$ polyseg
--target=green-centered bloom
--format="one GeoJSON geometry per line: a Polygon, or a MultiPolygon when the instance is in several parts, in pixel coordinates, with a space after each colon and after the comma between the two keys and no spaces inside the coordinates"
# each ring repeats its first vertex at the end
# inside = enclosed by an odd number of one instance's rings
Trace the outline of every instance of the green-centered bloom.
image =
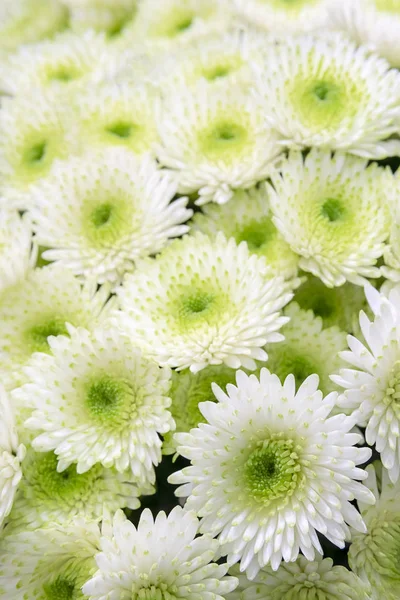
{"type": "Polygon", "coordinates": [[[0,596],[12,600],[84,600],[85,596],[81,590],[82,586],[93,574],[96,570],[95,555],[100,551],[101,529],[96,522],[79,517],[68,523],[58,524],[50,522],[44,527],[31,531],[22,531],[9,534],[0,541],[0,596]]]}
{"type": "Polygon", "coordinates": [[[335,326],[324,329],[322,318],[314,316],[311,310],[306,311],[301,309],[295,301],[284,310],[284,315],[290,317],[290,321],[282,329],[282,333],[285,337],[284,341],[267,347],[268,357],[268,369],[273,373],[277,374],[282,383],[289,374],[293,374],[298,387],[310,374],[317,374],[319,378],[319,387],[325,395],[334,390],[338,389],[330,379],[330,375],[345,365],[338,355],[340,351],[347,349],[346,334],[335,326]]]}
{"type": "Polygon", "coordinates": [[[268,269],[274,275],[281,275],[288,279],[297,275],[299,257],[295,254],[276,228],[272,220],[272,216],[267,192],[263,184],[258,188],[253,188],[249,190],[237,190],[228,204],[220,205],[213,203],[204,206],[203,211],[195,213],[192,222],[192,230],[201,232],[214,237],[219,230],[228,238],[233,237],[237,243],[246,242],[250,252],[260,256],[265,256],[268,269]]]}

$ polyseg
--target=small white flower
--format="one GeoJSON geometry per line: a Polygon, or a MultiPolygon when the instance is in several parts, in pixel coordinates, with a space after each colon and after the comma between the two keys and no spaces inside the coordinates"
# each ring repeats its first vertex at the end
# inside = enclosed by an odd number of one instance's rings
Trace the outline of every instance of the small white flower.
{"type": "Polygon", "coordinates": [[[237,579],[233,577],[226,577],[227,565],[212,563],[218,548],[218,542],[207,536],[196,537],[199,522],[193,512],[184,512],[181,507],[175,507],[167,517],[164,512],[160,512],[154,521],[149,508],[143,511],[137,528],[129,522],[121,511],[117,512],[113,521],[112,532],[101,539],[101,552],[95,556],[99,571],[83,587],[83,593],[92,600],[98,600],[138,598],[145,600],[156,598],[191,600],[223,600],[226,595],[236,587],[237,579]]]}
{"type": "Polygon", "coordinates": [[[148,157],[140,161],[128,150],[121,148],[106,148],[101,151],[59,162],[45,180],[32,191],[31,211],[37,243],[50,249],[42,253],[45,259],[55,261],[62,267],[71,270],[74,274],[95,279],[100,283],[107,281],[118,283],[125,271],[132,270],[137,259],[159,252],[171,237],[179,236],[187,232],[188,227],[183,224],[193,213],[186,208],[187,197],[171,202],[176,192],[176,185],[171,176],[157,168],[156,162],[148,157]]]}
{"type": "Polygon", "coordinates": [[[4,207],[0,206],[0,296],[6,288],[13,285],[24,278],[33,267],[36,261],[37,250],[32,238],[32,225],[29,217],[26,213],[21,217],[16,210],[10,210],[4,207]]]}
{"type": "Polygon", "coordinates": [[[355,421],[342,414],[330,417],[337,395],[334,391],[325,398],[318,389],[318,375],[309,376],[296,392],[294,376],[289,375],[282,386],[277,376],[263,368],[259,380],[240,371],[237,375],[237,387],[229,384],[226,395],[218,386],[212,386],[219,403],[205,402],[199,407],[208,422],[187,433],[175,434],[179,453],[191,461],[192,465],[170,476],[170,483],[183,485],[176,492],[178,496],[187,497],[186,508],[195,510],[201,519],[201,531],[218,537],[222,554],[227,554],[230,565],[241,560],[240,568],[252,579],[267,563],[276,571],[282,561],[295,561],[300,551],[310,560],[314,560],[315,550],[322,554],[317,532],[325,536],[334,544],[343,548],[350,532],[348,525],[364,533],[366,529],[363,520],[351,501],[357,499],[373,503],[374,497],[358,480],[364,480],[367,474],[355,465],[364,463],[371,455],[371,449],[354,447],[361,439],[361,435],[349,433],[355,421]]]}
{"type": "Polygon", "coordinates": [[[259,92],[264,100],[264,109],[268,123],[279,131],[283,144],[296,148],[317,146],[328,149],[339,149],[368,158],[381,158],[399,154],[399,140],[384,141],[398,131],[400,112],[400,73],[390,69],[386,61],[370,53],[366,47],[359,47],[340,34],[321,34],[321,36],[303,36],[290,38],[275,45],[268,54],[262,70],[257,70],[259,92]]]}
{"type": "Polygon", "coordinates": [[[160,364],[181,369],[190,367],[194,373],[209,365],[224,364],[232,368],[245,367],[253,370],[256,366],[255,360],[265,360],[268,356],[262,348],[267,342],[281,341],[282,337],[277,331],[288,320],[280,315],[280,310],[292,297],[288,284],[278,277],[268,278],[267,270],[264,259],[250,254],[246,244],[236,245],[233,239],[228,241],[221,233],[212,240],[200,232],[173,242],[155,259],[143,261],[134,273],[126,275],[124,283],[117,291],[122,309],[116,320],[122,330],[131,332],[131,336],[146,355],[150,356],[160,364]]]}
{"type": "Polygon", "coordinates": [[[129,469],[138,480],[154,483],[155,477],[153,469],[161,460],[161,440],[158,434],[164,434],[175,427],[168,408],[172,402],[168,396],[170,385],[170,369],[160,369],[155,362],[144,359],[132,345],[132,339],[111,329],[100,329],[91,334],[83,329],[70,329],[70,337],[50,338],[49,343],[52,355],[24,369],[28,383],[13,392],[13,396],[24,406],[33,409],[32,415],[24,424],[38,435],[32,442],[33,449],[43,452],[54,450],[58,457],[58,468],[61,473],[73,463],[77,463],[77,473],[84,473],[97,463],[101,463],[105,468],[114,467],[121,473],[129,469]]]}
{"type": "Polygon", "coordinates": [[[212,201],[223,204],[232,198],[234,190],[238,188],[249,188],[259,181],[266,178],[272,168],[272,163],[282,149],[277,143],[277,135],[265,124],[265,109],[250,95],[246,94],[235,87],[228,92],[222,87],[211,87],[203,83],[199,83],[196,88],[184,89],[175,89],[164,103],[160,124],[161,145],[156,155],[162,164],[177,172],[179,183],[179,190],[183,193],[198,192],[199,197],[196,203],[200,205],[212,201]]]}
{"type": "Polygon", "coordinates": [[[384,243],[389,234],[389,215],[385,200],[387,196],[386,188],[394,187],[393,177],[389,169],[383,169],[374,164],[368,166],[365,160],[339,153],[332,156],[330,152],[313,149],[304,160],[301,152],[292,151],[278,170],[271,175],[273,187],[268,185],[271,208],[274,215],[274,223],[292,250],[301,255],[299,267],[317,276],[329,287],[339,286],[348,281],[360,285],[365,284],[365,277],[379,277],[379,269],[374,266],[384,251],[384,243]]]}
{"type": "Polygon", "coordinates": [[[0,532],[2,527],[4,520],[9,514],[13,504],[16,491],[22,476],[21,463],[25,455],[26,450],[24,444],[19,444],[17,432],[15,426],[15,422],[12,408],[5,390],[0,384],[0,532]]]}
{"type": "Polygon", "coordinates": [[[398,287],[391,290],[386,298],[370,286],[366,286],[365,291],[374,316],[371,321],[362,311],[360,315],[360,325],[365,344],[352,336],[347,337],[350,350],[341,353],[341,357],[352,367],[341,370],[339,375],[332,376],[332,380],[345,390],[339,398],[339,406],[351,410],[358,424],[366,428],[366,440],[369,445],[375,444],[377,450],[381,455],[381,459],[393,482],[398,481],[400,473],[400,366],[400,315],[399,311],[400,301],[400,291],[398,287]]]}

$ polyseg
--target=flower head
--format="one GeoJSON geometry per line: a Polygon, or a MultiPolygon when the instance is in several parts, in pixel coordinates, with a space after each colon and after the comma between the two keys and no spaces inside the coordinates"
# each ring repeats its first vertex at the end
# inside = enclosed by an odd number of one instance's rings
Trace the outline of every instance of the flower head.
{"type": "Polygon", "coordinates": [[[129,522],[121,511],[117,512],[113,520],[112,534],[101,538],[101,552],[95,557],[99,569],[83,588],[83,592],[93,600],[106,600],[111,597],[120,598],[170,598],[192,600],[207,600],[211,598],[218,600],[224,600],[224,596],[236,586],[237,580],[233,577],[226,577],[227,565],[212,563],[218,548],[218,543],[207,535],[195,538],[198,527],[198,520],[192,512],[184,512],[181,507],[175,507],[167,517],[164,512],[160,512],[154,521],[150,510],[143,511],[137,528],[129,522]]]}
{"type": "Polygon", "coordinates": [[[246,244],[236,245],[233,239],[228,240],[220,233],[213,240],[200,233],[173,242],[155,259],[143,261],[135,272],[126,276],[124,283],[117,291],[122,309],[117,319],[120,327],[131,332],[134,339],[143,352],[156,360],[159,364],[184,369],[189,367],[194,373],[209,365],[223,364],[232,368],[244,367],[254,369],[256,360],[265,360],[267,356],[262,346],[269,342],[281,341],[282,337],[277,331],[288,320],[280,316],[279,311],[291,298],[288,285],[279,277],[268,279],[264,259],[250,254],[246,244]]]}
{"type": "Polygon", "coordinates": [[[73,463],[77,463],[77,473],[85,473],[97,463],[101,463],[104,467],[114,467],[121,473],[130,468],[137,480],[154,482],[153,466],[161,460],[161,440],[158,434],[164,434],[175,427],[168,409],[172,401],[168,396],[170,385],[170,373],[168,369],[160,369],[156,363],[143,358],[132,345],[132,339],[111,329],[100,329],[91,334],[83,329],[70,330],[71,337],[53,338],[49,340],[51,355],[24,370],[29,383],[14,391],[14,396],[23,405],[33,409],[32,417],[25,423],[27,427],[34,430],[37,436],[31,444],[35,449],[44,452],[54,450],[58,457],[58,470],[63,471],[73,463]]]}
{"type": "Polygon", "coordinates": [[[205,402],[199,407],[208,422],[187,433],[175,434],[179,453],[192,461],[190,466],[170,476],[169,482],[182,485],[176,492],[178,496],[188,496],[186,507],[196,511],[201,520],[201,531],[220,537],[221,554],[227,554],[230,565],[241,560],[240,568],[252,579],[264,565],[271,564],[272,570],[277,570],[282,560],[294,562],[300,551],[310,560],[314,560],[315,550],[322,553],[317,531],[337,546],[344,547],[345,540],[349,535],[349,525],[360,531],[367,530],[360,515],[351,502],[354,498],[373,503],[374,497],[358,480],[365,479],[366,473],[355,465],[364,463],[371,455],[371,449],[354,447],[361,439],[361,435],[350,433],[354,421],[342,414],[330,417],[337,395],[334,391],[324,399],[318,388],[318,375],[309,376],[296,392],[294,375],[289,375],[283,384],[266,369],[261,369],[259,381],[256,376],[237,372],[237,387],[229,385],[226,394],[216,386],[212,386],[219,403],[205,402]]]}
{"type": "Polygon", "coordinates": [[[63,0],[70,10],[70,26],[72,30],[81,33],[89,29],[106,32],[112,42],[119,37],[125,28],[128,27],[136,15],[138,0],[63,0]]]}
{"type": "Polygon", "coordinates": [[[34,265],[37,252],[32,240],[32,227],[30,219],[26,213],[21,217],[16,210],[10,210],[0,206],[0,295],[8,287],[13,285],[23,278],[34,265]]]}
{"type": "Polygon", "coordinates": [[[43,253],[45,259],[55,261],[75,274],[96,279],[100,283],[107,281],[118,283],[125,271],[131,270],[138,259],[159,252],[167,243],[169,238],[184,234],[189,228],[183,224],[191,215],[193,211],[186,209],[187,199],[182,198],[171,203],[176,191],[176,185],[170,175],[158,169],[154,161],[148,157],[140,161],[128,150],[121,148],[107,148],[101,152],[90,153],[58,163],[47,178],[32,191],[31,210],[37,243],[50,249],[43,253]]]}
{"type": "Polygon", "coordinates": [[[370,53],[366,47],[358,47],[340,34],[333,35],[292,37],[274,46],[265,61],[264,67],[258,74],[260,92],[264,99],[268,123],[279,131],[285,144],[294,147],[316,146],[328,149],[339,149],[368,158],[381,158],[398,153],[398,141],[383,141],[398,129],[400,82],[400,73],[390,69],[386,61],[370,53]]]}
{"type": "Polygon", "coordinates": [[[329,287],[339,286],[348,281],[360,285],[365,282],[365,277],[379,277],[379,270],[375,264],[384,251],[384,243],[389,234],[389,217],[385,202],[385,189],[394,185],[391,172],[372,164],[368,166],[365,160],[336,153],[332,158],[331,153],[314,149],[303,159],[301,152],[291,152],[288,158],[271,177],[273,186],[269,186],[269,196],[275,225],[291,248],[301,256],[299,267],[317,276],[329,287]]]}
{"type": "Polygon", "coordinates": [[[282,150],[276,141],[278,136],[265,124],[265,112],[262,106],[254,99],[236,89],[228,95],[222,87],[211,88],[205,84],[199,84],[195,89],[174,91],[165,102],[160,128],[161,145],[157,155],[162,164],[176,171],[182,193],[199,192],[198,205],[212,201],[223,204],[232,198],[234,190],[238,188],[248,188],[264,178],[270,173],[273,160],[282,150]]]}
{"type": "Polygon", "coordinates": [[[228,238],[233,237],[237,243],[246,242],[251,253],[260,256],[265,256],[267,267],[272,275],[281,275],[288,279],[297,276],[299,256],[294,253],[273,224],[271,211],[267,192],[265,186],[248,190],[237,190],[228,204],[220,205],[213,203],[207,205],[203,208],[203,212],[196,212],[192,221],[192,230],[202,232],[213,238],[220,231],[228,238]]]}

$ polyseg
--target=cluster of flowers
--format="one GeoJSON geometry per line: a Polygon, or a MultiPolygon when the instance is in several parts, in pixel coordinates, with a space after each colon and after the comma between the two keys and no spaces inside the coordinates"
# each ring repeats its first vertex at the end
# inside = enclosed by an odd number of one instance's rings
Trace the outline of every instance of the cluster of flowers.
{"type": "Polygon", "coordinates": [[[393,600],[400,598],[400,176],[396,175],[400,145],[400,0],[1,0],[0,13],[0,597],[11,600],[393,600]],[[169,514],[138,510],[141,497],[157,493],[156,470],[164,454],[172,456],[176,468],[168,480],[180,500],[169,514]],[[343,565],[335,565],[324,551],[329,545],[343,549],[343,565]]]}

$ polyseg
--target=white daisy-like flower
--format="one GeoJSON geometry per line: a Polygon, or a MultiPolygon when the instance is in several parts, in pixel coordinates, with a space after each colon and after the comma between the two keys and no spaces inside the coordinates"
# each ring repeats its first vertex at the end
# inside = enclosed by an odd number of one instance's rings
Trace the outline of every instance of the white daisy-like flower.
{"type": "Polygon", "coordinates": [[[112,299],[107,303],[109,296],[109,289],[105,286],[98,291],[95,282],[88,282],[83,285],[68,271],[56,265],[30,271],[25,278],[3,292],[0,297],[0,368],[3,378],[9,379],[9,386],[15,387],[22,378],[22,368],[34,352],[49,352],[48,336],[67,335],[66,323],[91,329],[107,318],[115,303],[112,299]]]}
{"type": "Polygon", "coordinates": [[[368,477],[366,484],[376,496],[376,505],[372,507],[361,504],[360,508],[369,533],[362,534],[354,532],[348,556],[349,562],[353,571],[372,586],[371,600],[398,600],[399,595],[400,577],[399,557],[400,549],[400,511],[399,504],[400,484],[393,485],[390,480],[386,471],[379,462],[367,466],[368,477]]]}
{"type": "Polygon", "coordinates": [[[78,517],[101,521],[107,511],[112,512],[120,508],[138,509],[140,505],[139,496],[143,494],[152,494],[155,490],[148,484],[139,487],[131,472],[119,473],[113,468],[107,469],[98,464],[84,474],[77,474],[76,464],[61,473],[57,469],[57,456],[53,453],[36,453],[30,448],[22,464],[23,476],[19,484],[12,510],[8,518],[6,532],[29,531],[53,522],[65,524],[78,517]]]}
{"type": "Polygon", "coordinates": [[[74,146],[74,141],[71,136],[71,124],[68,111],[61,101],[56,99],[55,92],[42,93],[38,92],[16,98],[3,98],[0,113],[0,193],[6,200],[8,204],[13,203],[18,209],[26,209],[29,202],[29,191],[32,185],[48,174],[55,159],[68,156],[74,146]]]}
{"type": "Polygon", "coordinates": [[[58,468],[61,473],[73,463],[77,463],[77,473],[84,473],[100,462],[105,468],[114,467],[121,473],[130,468],[134,476],[142,482],[155,482],[154,466],[161,461],[161,440],[158,434],[164,434],[174,428],[174,422],[168,409],[171,404],[169,396],[170,382],[170,369],[160,369],[155,362],[145,359],[132,345],[132,339],[112,329],[99,329],[91,334],[83,329],[70,329],[70,337],[50,338],[49,343],[52,354],[40,363],[25,368],[28,382],[19,389],[14,390],[13,395],[22,406],[30,407],[33,411],[25,426],[35,431],[37,436],[32,443],[34,449],[43,452],[54,450],[58,458],[58,468]]]}
{"type": "Polygon", "coordinates": [[[274,275],[281,275],[288,279],[297,276],[299,256],[292,251],[289,245],[283,238],[273,223],[268,196],[265,185],[259,187],[248,190],[237,190],[230,201],[223,205],[211,203],[203,207],[203,212],[196,212],[193,218],[191,230],[200,231],[213,238],[220,230],[228,238],[233,237],[238,244],[243,241],[247,242],[250,252],[260,256],[265,256],[269,271],[274,275]]]}
{"type": "Polygon", "coordinates": [[[101,68],[102,64],[107,62],[107,46],[103,37],[88,30],[81,36],[68,32],[59,34],[56,38],[27,46],[22,46],[14,53],[9,55],[5,61],[0,77],[0,85],[3,91],[11,95],[30,94],[35,90],[44,91],[48,89],[57,91],[63,94],[77,86],[92,85],[101,78],[102,72],[101,68]]]}
{"type": "Polygon", "coordinates": [[[352,336],[348,336],[349,351],[342,352],[341,357],[351,366],[340,371],[340,375],[332,376],[332,380],[345,390],[338,400],[339,406],[351,410],[358,424],[366,428],[366,440],[369,445],[375,445],[384,466],[388,469],[390,478],[394,482],[398,481],[400,473],[400,317],[399,309],[400,303],[400,291],[398,287],[391,290],[386,298],[371,286],[366,286],[365,291],[374,316],[371,321],[362,311],[360,315],[360,326],[365,343],[352,336]]]}
{"type": "Polygon", "coordinates": [[[315,374],[319,375],[319,388],[324,395],[338,389],[330,379],[330,375],[338,371],[344,364],[337,353],[346,349],[346,334],[335,326],[323,329],[323,322],[321,318],[314,315],[311,310],[306,311],[301,309],[297,303],[293,301],[284,311],[284,315],[291,319],[282,329],[285,340],[279,343],[267,347],[268,355],[268,369],[279,377],[282,383],[289,374],[293,374],[297,388],[310,375],[315,374]]]}
{"type": "Polygon", "coordinates": [[[0,47],[8,51],[12,51],[20,45],[35,42],[52,35],[58,31],[64,29],[67,24],[68,18],[68,12],[63,3],[56,0],[3,0],[0,4],[0,47]]]}
{"type": "Polygon", "coordinates": [[[266,343],[280,341],[283,337],[277,332],[288,320],[280,315],[280,309],[293,297],[288,286],[280,277],[268,278],[264,259],[250,254],[246,244],[236,245],[233,239],[227,241],[223,234],[218,234],[214,240],[200,233],[172,242],[159,256],[142,262],[136,272],[126,275],[124,285],[117,289],[122,311],[116,318],[117,324],[125,331],[130,331],[132,337],[145,354],[155,359],[159,364],[182,369],[189,368],[195,373],[209,365],[223,364],[232,368],[246,367],[253,370],[256,366],[255,360],[266,360],[267,354],[262,348],[266,343]]]}
{"type": "Polygon", "coordinates": [[[228,596],[228,600],[293,600],[297,599],[306,600],[370,600],[370,587],[353,573],[343,566],[334,565],[332,559],[317,557],[315,561],[308,561],[305,557],[300,555],[294,563],[282,564],[277,572],[268,567],[264,567],[253,580],[249,581],[245,575],[241,574],[237,566],[229,570],[231,574],[239,577],[239,587],[228,596]]]}
{"type": "Polygon", "coordinates": [[[199,199],[195,202],[200,205],[212,201],[222,204],[231,199],[235,188],[248,188],[269,175],[275,158],[283,150],[277,143],[277,135],[266,125],[264,108],[252,96],[242,93],[235,87],[231,94],[221,87],[210,88],[207,84],[200,84],[195,88],[175,90],[165,102],[160,123],[161,144],[157,156],[161,163],[177,172],[180,193],[199,192],[199,199]]]}
{"type": "Polygon", "coordinates": [[[185,507],[195,510],[201,519],[201,531],[217,536],[221,545],[221,554],[227,554],[230,565],[240,561],[240,567],[251,579],[267,564],[277,571],[282,559],[287,562],[296,560],[300,550],[308,560],[314,560],[315,551],[322,553],[317,531],[342,549],[350,533],[349,525],[359,531],[366,532],[365,523],[351,501],[355,499],[373,503],[375,497],[358,480],[366,479],[366,472],[355,466],[365,462],[371,455],[371,449],[354,447],[362,436],[350,433],[355,421],[342,414],[330,417],[337,395],[334,391],[325,398],[318,388],[318,375],[309,376],[296,392],[294,376],[289,375],[282,386],[277,376],[262,368],[259,381],[255,375],[248,376],[240,370],[237,374],[237,387],[228,384],[226,394],[216,386],[212,386],[219,403],[205,402],[199,407],[208,422],[187,433],[176,434],[179,453],[191,461],[191,466],[171,475],[169,481],[174,484],[183,484],[175,493],[180,497],[188,497],[185,507]]]}
{"type": "Polygon", "coordinates": [[[76,94],[74,104],[74,115],[77,125],[77,138],[82,150],[85,151],[92,146],[100,149],[110,146],[126,147],[138,156],[147,153],[154,154],[155,144],[159,142],[157,123],[159,118],[160,104],[159,94],[146,85],[137,85],[122,80],[117,82],[108,82],[100,86],[91,87],[84,93],[80,92],[76,94]]]}
{"type": "Polygon", "coordinates": [[[309,32],[315,30],[320,30],[329,26],[329,6],[332,0],[255,0],[234,0],[234,4],[241,15],[257,26],[262,27],[269,31],[282,34],[304,32],[309,32]]]}
{"type": "Polygon", "coordinates": [[[180,507],[175,507],[168,516],[161,511],[154,520],[149,509],[143,511],[137,529],[119,510],[113,519],[112,532],[101,539],[101,552],[96,555],[98,570],[91,579],[83,587],[83,593],[92,600],[98,600],[138,598],[142,599],[161,598],[189,600],[223,600],[226,595],[236,587],[237,579],[233,577],[226,577],[227,565],[213,562],[219,543],[207,536],[196,537],[199,522],[193,512],[186,512],[180,507]]]}
{"type": "MultiPolygon", "coordinates": [[[[172,383],[170,393],[172,403],[170,409],[171,413],[176,425],[176,432],[189,432],[192,428],[197,427],[199,423],[204,422],[204,418],[198,407],[199,403],[210,400],[215,402],[215,397],[212,391],[212,384],[214,383],[221,387],[225,388],[228,383],[235,383],[236,370],[223,365],[211,365],[197,373],[193,373],[189,370],[179,372],[175,371],[172,372],[172,383]]],[[[176,453],[176,443],[174,437],[174,432],[170,432],[164,437],[163,449],[163,453],[167,455],[176,453]]]]}
{"type": "Polygon", "coordinates": [[[330,14],[333,26],[342,29],[357,43],[366,45],[375,52],[385,58],[395,67],[400,67],[400,42],[399,38],[400,18],[400,4],[395,0],[350,0],[336,0],[332,4],[330,14]]]}
{"type": "Polygon", "coordinates": [[[132,270],[136,261],[140,258],[157,253],[168,243],[169,239],[186,233],[189,227],[182,224],[191,217],[193,211],[186,209],[187,197],[171,202],[178,187],[171,176],[157,168],[156,162],[149,158],[140,161],[128,150],[121,148],[109,148],[102,151],[70,159],[58,163],[47,178],[33,190],[31,201],[31,214],[37,242],[48,249],[43,254],[44,259],[57,262],[61,267],[71,270],[74,274],[93,278],[100,283],[107,281],[118,283],[125,271],[132,270]]]}
{"type": "Polygon", "coordinates": [[[268,185],[269,196],[275,225],[294,251],[301,256],[299,267],[317,276],[329,287],[339,286],[348,281],[360,285],[365,284],[365,277],[379,277],[379,269],[374,266],[384,251],[384,243],[389,234],[389,214],[385,201],[386,189],[394,186],[393,175],[389,169],[383,169],[375,164],[368,165],[366,160],[339,153],[332,156],[330,152],[312,149],[305,159],[299,151],[292,151],[276,172],[271,175],[273,186],[268,185]]]}
{"type": "Polygon", "coordinates": [[[22,476],[21,463],[25,456],[26,449],[24,445],[19,443],[12,406],[10,404],[8,395],[0,383],[0,532],[4,521],[9,514],[13,504],[16,491],[22,476]]]}
{"type": "Polygon", "coordinates": [[[358,47],[341,34],[317,36],[310,35],[290,38],[274,46],[269,53],[261,70],[257,70],[259,92],[264,101],[264,109],[269,125],[278,130],[285,145],[297,148],[313,146],[329,149],[339,149],[368,158],[381,158],[399,154],[399,140],[387,140],[392,134],[397,133],[400,114],[400,73],[389,69],[389,64],[383,59],[371,54],[366,47],[358,47]]]}
{"type": "Polygon", "coordinates": [[[13,285],[25,277],[29,270],[35,265],[37,252],[36,246],[33,242],[32,237],[32,225],[29,217],[26,213],[21,217],[17,211],[0,206],[0,296],[6,288],[13,285]]]}
{"type": "Polygon", "coordinates": [[[101,529],[97,523],[77,517],[73,522],[66,524],[51,523],[47,526],[33,531],[23,531],[6,536],[0,543],[0,594],[11,600],[83,600],[85,597],[81,590],[82,586],[93,574],[96,570],[95,555],[100,551],[101,529]]]}

